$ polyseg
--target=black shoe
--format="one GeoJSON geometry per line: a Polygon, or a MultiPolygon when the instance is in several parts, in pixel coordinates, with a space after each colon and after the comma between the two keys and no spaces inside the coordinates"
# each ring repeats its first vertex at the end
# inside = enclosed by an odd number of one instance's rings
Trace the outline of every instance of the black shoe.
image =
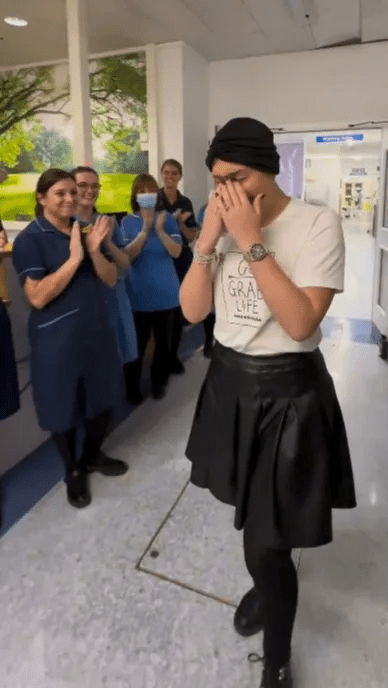
{"type": "Polygon", "coordinates": [[[179,359],[175,359],[171,364],[170,367],[170,372],[173,374],[180,375],[185,373],[185,368],[181,361],[179,359]]]}
{"type": "Polygon", "coordinates": [[[289,663],[281,668],[277,668],[272,666],[266,661],[265,661],[260,688],[292,688],[293,684],[292,679],[289,663]]]}
{"type": "Polygon", "coordinates": [[[144,398],[143,394],[139,391],[133,392],[127,392],[127,402],[136,406],[141,404],[144,400],[144,398]]]}
{"type": "Polygon", "coordinates": [[[239,635],[246,637],[253,635],[261,631],[264,625],[263,619],[261,599],[255,587],[249,590],[242,599],[235,613],[234,620],[234,628],[239,635]]]}
{"type": "Polygon", "coordinates": [[[89,487],[89,483],[87,474],[83,470],[75,469],[67,475],[66,481],[67,485],[67,499],[70,505],[77,508],[83,508],[88,506],[91,502],[91,495],[89,487]]]}
{"type": "Polygon", "coordinates": [[[110,458],[100,451],[96,458],[92,459],[85,463],[84,470],[88,473],[98,472],[106,476],[120,476],[126,474],[128,470],[128,464],[120,460],[110,458]]]}
{"type": "Polygon", "coordinates": [[[212,358],[213,348],[213,344],[211,343],[205,343],[204,349],[203,352],[204,357],[208,358],[212,358]]]}
{"type": "Polygon", "coordinates": [[[165,397],[166,393],[166,388],[164,385],[163,387],[155,388],[152,393],[152,396],[154,400],[160,400],[165,397]]]}

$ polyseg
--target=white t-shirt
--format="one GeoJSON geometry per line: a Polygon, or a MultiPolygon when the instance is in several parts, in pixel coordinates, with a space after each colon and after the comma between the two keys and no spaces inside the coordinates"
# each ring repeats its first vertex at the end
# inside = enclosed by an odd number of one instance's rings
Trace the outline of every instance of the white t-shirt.
{"type": "MultiPolygon", "coordinates": [[[[249,265],[242,256],[242,252],[229,234],[223,234],[217,246],[217,260],[214,269],[214,293],[216,316],[214,336],[224,346],[249,355],[269,355],[282,353],[312,351],[316,349],[322,338],[320,327],[309,340],[301,342],[294,341],[277,322],[263,299],[249,265]]],[[[275,254],[275,259],[290,279],[299,287],[327,287],[339,292],[343,291],[344,280],[345,247],[342,227],[339,215],[326,207],[318,207],[292,198],[287,207],[275,221],[263,229],[262,243],[275,254]]]]}

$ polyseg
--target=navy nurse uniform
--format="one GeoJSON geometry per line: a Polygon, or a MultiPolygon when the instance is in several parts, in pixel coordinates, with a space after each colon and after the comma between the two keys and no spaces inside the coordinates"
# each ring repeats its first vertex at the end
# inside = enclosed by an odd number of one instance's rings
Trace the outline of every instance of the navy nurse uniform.
{"type": "MultiPolygon", "coordinates": [[[[85,257],[70,283],[60,295],[41,309],[32,308],[29,320],[29,335],[31,351],[30,363],[33,394],[40,426],[54,434],[63,433],[79,424],[80,420],[94,418],[102,412],[115,407],[124,396],[121,365],[116,336],[109,322],[109,317],[101,287],[101,282],[95,273],[91,260],[85,250],[85,257]]],[[[26,278],[40,279],[56,271],[68,260],[70,253],[70,236],[57,230],[44,216],[40,216],[18,235],[13,245],[13,262],[23,285],[26,278]]]]}
{"type": "MultiPolygon", "coordinates": [[[[116,286],[113,289],[102,283],[101,286],[105,300],[109,313],[110,323],[117,335],[119,350],[122,360],[122,365],[128,364],[137,360],[138,356],[137,338],[132,309],[125,285],[125,274],[118,271],[116,286]]],[[[120,227],[116,220],[112,235],[112,242],[120,248],[121,243],[120,227]]],[[[100,215],[98,212],[94,212],[90,223],[94,225],[100,215]]],[[[74,216],[79,220],[78,216],[74,216]]]]}
{"type": "Polygon", "coordinates": [[[10,320],[5,305],[0,297],[0,420],[4,419],[18,411],[20,407],[17,372],[15,360],[10,320]]]}

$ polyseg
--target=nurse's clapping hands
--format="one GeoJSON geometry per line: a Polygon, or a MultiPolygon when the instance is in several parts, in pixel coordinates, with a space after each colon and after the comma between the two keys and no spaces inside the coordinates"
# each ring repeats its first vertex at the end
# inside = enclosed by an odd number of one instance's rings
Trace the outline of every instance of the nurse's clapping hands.
{"type": "Polygon", "coordinates": [[[101,244],[107,239],[113,230],[114,221],[113,218],[106,216],[99,216],[94,225],[90,228],[86,234],[86,247],[90,255],[99,251],[100,251],[101,244]]]}
{"type": "Polygon", "coordinates": [[[160,212],[157,219],[156,228],[157,233],[159,234],[164,231],[166,216],[166,211],[161,211],[163,212],[160,212]]]}
{"type": "Polygon", "coordinates": [[[82,245],[81,236],[80,224],[76,221],[73,225],[71,234],[70,243],[70,258],[76,262],[76,263],[80,264],[84,258],[84,249],[82,245]]]}
{"type": "Polygon", "coordinates": [[[5,248],[7,244],[7,238],[6,234],[4,230],[3,230],[1,231],[0,232],[0,252],[4,252],[5,248]]]}

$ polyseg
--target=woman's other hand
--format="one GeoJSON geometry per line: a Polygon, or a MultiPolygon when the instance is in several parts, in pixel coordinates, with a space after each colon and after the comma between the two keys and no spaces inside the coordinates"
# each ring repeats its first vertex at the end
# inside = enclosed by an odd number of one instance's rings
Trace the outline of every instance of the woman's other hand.
{"type": "Polygon", "coordinates": [[[107,238],[110,231],[113,231],[112,223],[110,218],[106,216],[99,216],[96,221],[94,225],[87,231],[85,239],[87,249],[90,254],[100,251],[101,245],[107,238]]]}
{"type": "Polygon", "coordinates": [[[154,209],[141,209],[141,215],[143,222],[142,231],[149,235],[155,217],[155,213],[154,209]]]}
{"type": "Polygon", "coordinates": [[[159,213],[156,225],[156,230],[158,234],[159,234],[164,231],[165,225],[166,215],[166,211],[163,211],[159,213]]]}
{"type": "Polygon", "coordinates": [[[81,231],[79,223],[75,222],[73,225],[71,234],[70,243],[70,258],[76,262],[80,264],[84,258],[84,250],[82,245],[81,236],[81,231]]]}
{"type": "Polygon", "coordinates": [[[106,243],[108,243],[112,241],[113,232],[115,225],[115,218],[112,216],[103,216],[106,217],[107,223],[107,232],[104,241],[106,243]]]}
{"type": "Polygon", "coordinates": [[[249,250],[250,246],[255,243],[262,243],[262,237],[261,202],[264,194],[258,194],[251,204],[246,193],[240,182],[232,182],[228,180],[225,185],[221,185],[218,194],[218,202],[220,215],[228,233],[232,236],[243,251],[249,250]]]}
{"type": "Polygon", "coordinates": [[[8,243],[8,239],[5,230],[1,230],[0,233],[0,252],[4,252],[7,245],[8,243]]]}
{"type": "Polygon", "coordinates": [[[197,244],[197,248],[200,253],[209,254],[214,251],[221,236],[224,228],[219,207],[219,198],[215,193],[210,200],[207,207],[200,235],[197,244]]]}

